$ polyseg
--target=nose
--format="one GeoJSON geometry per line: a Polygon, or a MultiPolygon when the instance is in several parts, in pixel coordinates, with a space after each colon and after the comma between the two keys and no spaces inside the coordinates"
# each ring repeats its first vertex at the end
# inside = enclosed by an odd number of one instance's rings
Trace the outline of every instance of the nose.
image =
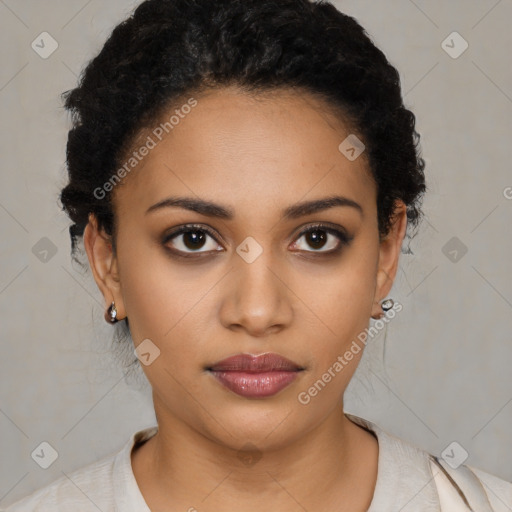
{"type": "Polygon", "coordinates": [[[249,263],[236,254],[234,256],[234,265],[228,285],[225,291],[220,311],[220,319],[223,326],[231,330],[245,330],[247,334],[256,337],[263,337],[269,334],[285,329],[291,323],[293,316],[293,309],[291,301],[291,289],[286,285],[285,272],[271,256],[270,251],[264,250],[256,260],[249,263]]]}

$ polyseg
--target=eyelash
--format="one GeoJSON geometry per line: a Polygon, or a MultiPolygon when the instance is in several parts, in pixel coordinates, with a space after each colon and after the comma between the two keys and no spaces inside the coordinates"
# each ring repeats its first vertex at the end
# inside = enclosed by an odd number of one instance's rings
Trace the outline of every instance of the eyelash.
{"type": "MultiPolygon", "coordinates": [[[[335,236],[339,240],[339,244],[337,248],[326,251],[304,251],[304,252],[327,256],[331,256],[339,253],[343,247],[348,245],[352,241],[353,237],[338,229],[330,226],[324,223],[314,223],[316,224],[310,225],[299,233],[295,240],[300,240],[303,236],[315,231],[324,231],[335,236]]],[[[165,246],[171,240],[182,234],[195,231],[204,232],[210,235],[218,244],[217,236],[215,232],[210,228],[206,226],[197,224],[186,224],[165,235],[162,242],[165,246]]],[[[198,251],[189,253],[182,251],[168,248],[169,252],[179,257],[188,258],[193,258],[204,257],[200,255],[209,254],[212,251],[198,251]]]]}

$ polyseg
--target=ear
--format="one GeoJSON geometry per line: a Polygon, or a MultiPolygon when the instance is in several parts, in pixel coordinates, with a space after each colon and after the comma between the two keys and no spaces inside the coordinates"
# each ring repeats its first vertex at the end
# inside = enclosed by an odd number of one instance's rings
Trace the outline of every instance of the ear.
{"type": "Polygon", "coordinates": [[[376,290],[371,314],[372,318],[379,318],[382,314],[380,303],[388,294],[393,284],[397,272],[402,243],[406,232],[407,224],[407,215],[406,206],[403,201],[397,200],[392,225],[388,234],[380,243],[379,258],[376,280],[376,290]]]}
{"type": "Polygon", "coordinates": [[[112,301],[115,301],[118,321],[126,317],[126,315],[121,290],[121,285],[118,273],[118,267],[117,258],[113,252],[111,238],[103,229],[99,231],[97,220],[94,214],[90,214],[88,223],[84,231],[83,239],[89,262],[96,284],[104,296],[106,303],[106,309],[110,306],[112,301]]]}

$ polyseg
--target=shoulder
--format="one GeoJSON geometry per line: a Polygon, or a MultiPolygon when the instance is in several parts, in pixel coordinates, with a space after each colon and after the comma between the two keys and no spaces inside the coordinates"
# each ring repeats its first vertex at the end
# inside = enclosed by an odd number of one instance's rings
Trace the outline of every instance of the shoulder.
{"type": "Polygon", "coordinates": [[[436,481],[441,503],[446,502],[446,506],[457,498],[474,509],[484,512],[510,512],[512,508],[512,483],[497,476],[469,465],[461,465],[457,467],[453,467],[444,460],[438,457],[431,456],[431,462],[432,472],[436,481]]]}
{"type": "Polygon", "coordinates": [[[387,434],[388,439],[392,437],[395,448],[401,451],[406,466],[405,459],[418,466],[422,467],[428,480],[433,481],[439,505],[441,511],[456,512],[476,511],[481,512],[512,512],[512,483],[497,476],[469,465],[463,464],[457,465],[445,458],[436,456],[409,442],[387,434]]]}
{"type": "Polygon", "coordinates": [[[75,510],[79,512],[111,512],[119,510],[135,510],[139,512],[150,512],[138,488],[131,466],[131,452],[135,444],[141,443],[153,436],[159,428],[155,425],[134,432],[120,450],[69,474],[65,474],[57,480],[10,505],[0,511],[5,512],[67,512],[75,510]]]}
{"type": "Polygon", "coordinates": [[[512,483],[489,473],[468,465],[456,465],[453,461],[436,456],[408,441],[392,434],[371,421],[352,414],[346,414],[351,420],[375,433],[379,442],[379,471],[375,493],[375,502],[379,504],[378,511],[383,510],[381,503],[385,504],[384,510],[392,510],[394,505],[399,504],[404,512],[420,510],[459,512],[477,511],[482,512],[512,512],[512,483]]]}
{"type": "Polygon", "coordinates": [[[418,467],[425,475],[425,481],[433,482],[440,510],[451,512],[466,512],[470,511],[487,512],[512,512],[512,483],[499,477],[469,465],[461,464],[455,464],[447,459],[434,455],[411,443],[388,434],[383,434],[392,440],[394,448],[400,451],[403,458],[402,464],[412,472],[418,467]],[[414,465],[415,469],[409,466],[409,462],[414,465]]]}
{"type": "Polygon", "coordinates": [[[55,512],[75,510],[84,512],[101,510],[107,512],[113,510],[113,470],[116,454],[107,456],[96,462],[74,471],[68,475],[64,475],[46,486],[39,489],[1,510],[5,512],[55,512]]]}

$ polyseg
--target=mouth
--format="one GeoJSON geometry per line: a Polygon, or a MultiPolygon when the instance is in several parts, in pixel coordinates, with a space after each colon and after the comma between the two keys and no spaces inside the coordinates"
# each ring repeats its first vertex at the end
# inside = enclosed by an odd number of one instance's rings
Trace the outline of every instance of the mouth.
{"type": "Polygon", "coordinates": [[[254,356],[250,354],[240,354],[227,358],[212,365],[206,368],[206,370],[213,371],[233,371],[254,373],[259,372],[286,371],[297,371],[304,370],[304,368],[290,360],[278,354],[270,353],[266,353],[258,356],[254,356]]]}
{"type": "Polygon", "coordinates": [[[263,398],[274,395],[289,385],[305,368],[278,354],[268,353],[257,356],[253,356],[249,354],[241,354],[230,357],[205,368],[218,382],[231,391],[246,398],[263,398]]]}

